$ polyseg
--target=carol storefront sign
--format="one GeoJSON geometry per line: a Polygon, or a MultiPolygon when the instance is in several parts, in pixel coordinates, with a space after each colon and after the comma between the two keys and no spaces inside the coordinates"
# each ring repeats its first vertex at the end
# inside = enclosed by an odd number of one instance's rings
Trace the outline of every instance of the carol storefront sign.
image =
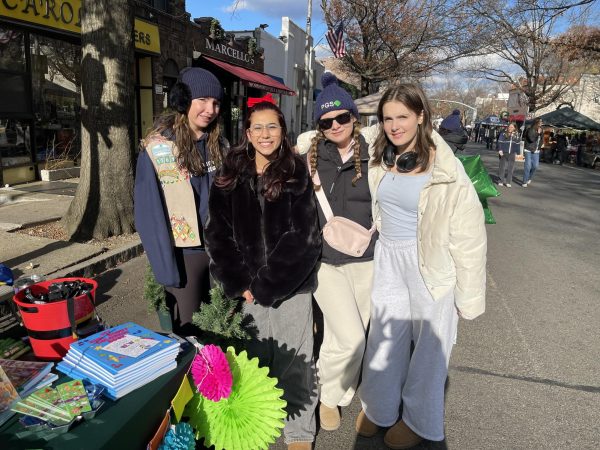
{"type": "MultiPolygon", "coordinates": [[[[81,22],[80,18],[81,6],[81,0],[0,0],[0,18],[5,18],[11,21],[32,24],[41,27],[77,35],[81,34],[81,22]]],[[[160,41],[158,27],[154,24],[135,18],[134,27],[135,49],[154,54],[160,54],[160,41]]]]}
{"type": "Polygon", "coordinates": [[[77,34],[81,31],[80,17],[81,1],[73,0],[69,1],[65,0],[0,0],[0,15],[9,19],[39,25],[45,27],[77,34]]]}

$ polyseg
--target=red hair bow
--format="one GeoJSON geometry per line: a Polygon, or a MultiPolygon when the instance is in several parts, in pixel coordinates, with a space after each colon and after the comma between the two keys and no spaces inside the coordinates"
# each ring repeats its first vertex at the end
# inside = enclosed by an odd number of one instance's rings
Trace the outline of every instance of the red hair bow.
{"type": "Polygon", "coordinates": [[[271,103],[275,105],[276,103],[271,94],[269,93],[264,96],[259,98],[251,97],[248,98],[247,104],[248,108],[251,108],[257,104],[262,102],[266,102],[271,103]]]}

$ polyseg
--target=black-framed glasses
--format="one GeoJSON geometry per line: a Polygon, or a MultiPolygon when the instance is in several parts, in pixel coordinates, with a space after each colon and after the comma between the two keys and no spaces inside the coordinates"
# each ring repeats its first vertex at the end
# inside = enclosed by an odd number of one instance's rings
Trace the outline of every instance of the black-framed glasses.
{"type": "Polygon", "coordinates": [[[321,130],[329,130],[333,125],[334,119],[338,124],[343,125],[347,124],[351,121],[352,115],[350,112],[346,112],[336,116],[336,117],[324,119],[319,119],[318,125],[321,130]]]}
{"type": "Polygon", "coordinates": [[[278,125],[272,124],[263,125],[261,124],[257,124],[249,127],[250,133],[254,136],[259,136],[263,134],[263,130],[267,130],[269,135],[276,136],[280,134],[282,127],[278,125]]]}

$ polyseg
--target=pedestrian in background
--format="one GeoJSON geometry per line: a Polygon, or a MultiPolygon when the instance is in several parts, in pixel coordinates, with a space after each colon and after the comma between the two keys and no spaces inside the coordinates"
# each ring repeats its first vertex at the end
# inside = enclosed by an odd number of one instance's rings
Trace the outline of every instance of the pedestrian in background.
{"type": "Polygon", "coordinates": [[[556,138],[556,155],[555,162],[561,165],[568,161],[568,149],[569,143],[568,139],[563,130],[558,130],[556,138]]]}
{"type": "Polygon", "coordinates": [[[587,136],[585,132],[581,132],[583,133],[579,133],[576,143],[577,147],[576,162],[577,166],[582,166],[583,164],[583,152],[584,154],[586,148],[587,136]]]}
{"type": "MultiPolygon", "coordinates": [[[[318,269],[318,285],[314,296],[323,315],[323,339],[317,363],[320,388],[320,428],[330,431],[338,429],[340,425],[340,413],[338,407],[348,406],[353,398],[358,382],[366,341],[366,334],[370,313],[374,247],[376,239],[376,234],[364,252],[359,255],[349,255],[333,248],[325,239],[318,269]]],[[[329,206],[334,216],[347,218],[367,229],[374,229],[371,211],[371,198],[368,182],[368,146],[360,131],[358,110],[350,95],[338,85],[337,78],[327,71],[322,78],[323,89],[316,100],[314,117],[317,132],[307,132],[299,137],[298,148],[301,153],[307,152],[315,190],[329,206]],[[318,173],[319,182],[314,181],[318,173]]],[[[319,199],[319,222],[322,230],[329,220],[324,212],[324,206],[319,199]]]]}
{"type": "Polygon", "coordinates": [[[313,358],[313,329],[312,294],[316,286],[315,266],[321,251],[321,240],[313,189],[304,160],[293,152],[288,139],[284,116],[276,105],[266,99],[256,103],[249,109],[242,140],[227,156],[212,189],[209,204],[210,217],[206,229],[206,237],[212,275],[221,284],[227,297],[245,299],[244,312],[251,316],[258,331],[258,338],[248,341],[246,348],[251,357],[257,357],[270,368],[270,376],[278,378],[278,387],[283,389],[288,411],[284,432],[288,448],[296,450],[311,449],[315,433],[315,413],[317,397],[313,358]]]}
{"type": "Polygon", "coordinates": [[[192,326],[192,316],[199,308],[200,303],[208,300],[209,282],[209,259],[205,251],[204,230],[207,221],[209,189],[216,169],[221,164],[223,153],[229,145],[221,134],[217,119],[223,94],[221,85],[216,77],[208,71],[200,68],[186,68],[181,71],[178,81],[171,90],[169,98],[171,108],[157,119],[153,128],[143,140],[137,163],[134,194],[135,224],[156,279],[167,290],[167,303],[171,312],[174,332],[184,335],[196,334],[197,330],[192,326]]]}
{"type": "Polygon", "coordinates": [[[539,166],[540,149],[543,133],[542,126],[543,124],[541,118],[536,118],[531,126],[526,129],[524,136],[525,145],[524,154],[525,161],[524,162],[524,169],[523,182],[522,186],[526,188],[531,182],[536,171],[539,166]]]}
{"type": "Polygon", "coordinates": [[[499,185],[509,187],[510,189],[513,176],[515,160],[517,154],[520,154],[520,137],[516,126],[514,123],[510,123],[505,131],[502,131],[499,136],[496,146],[500,160],[499,165],[499,185]]]}
{"type": "Polygon", "coordinates": [[[390,88],[383,94],[376,113],[383,126],[375,140],[369,173],[373,212],[380,235],[375,247],[371,318],[359,394],[363,408],[356,421],[356,430],[360,435],[368,437],[375,435],[379,427],[390,427],[383,440],[388,447],[397,449],[414,447],[423,439],[439,441],[444,439],[444,390],[451,350],[455,340],[459,315],[471,320],[484,312],[486,280],[486,235],[483,211],[476,192],[462,165],[442,138],[432,130],[430,106],[422,90],[414,84],[401,84],[390,88]],[[401,403],[403,416],[398,420],[401,403]],[[415,342],[411,357],[411,341],[415,342]]]}

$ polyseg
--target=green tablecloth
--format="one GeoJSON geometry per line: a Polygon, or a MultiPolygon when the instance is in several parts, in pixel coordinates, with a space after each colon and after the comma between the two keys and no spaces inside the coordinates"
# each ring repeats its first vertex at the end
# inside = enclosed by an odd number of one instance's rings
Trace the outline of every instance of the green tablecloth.
{"type": "Polygon", "coordinates": [[[0,447],[7,450],[28,449],[84,450],[105,449],[115,450],[126,449],[131,450],[144,449],[158,428],[190,365],[194,356],[193,346],[189,345],[179,357],[177,368],[114,402],[108,400],[95,418],[75,424],[69,432],[60,435],[47,432],[32,432],[21,426],[18,422],[20,415],[16,415],[0,428],[0,447]]]}

